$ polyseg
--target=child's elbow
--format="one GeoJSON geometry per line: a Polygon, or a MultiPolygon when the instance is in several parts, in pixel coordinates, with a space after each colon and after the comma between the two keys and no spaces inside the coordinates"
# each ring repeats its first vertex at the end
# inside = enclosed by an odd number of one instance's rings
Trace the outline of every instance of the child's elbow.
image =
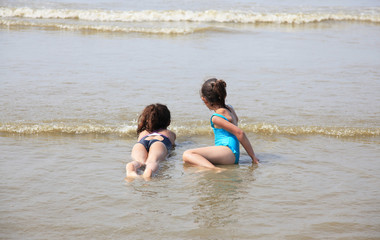
{"type": "Polygon", "coordinates": [[[239,129],[235,134],[238,140],[242,140],[244,138],[245,134],[243,130],[239,129]]]}

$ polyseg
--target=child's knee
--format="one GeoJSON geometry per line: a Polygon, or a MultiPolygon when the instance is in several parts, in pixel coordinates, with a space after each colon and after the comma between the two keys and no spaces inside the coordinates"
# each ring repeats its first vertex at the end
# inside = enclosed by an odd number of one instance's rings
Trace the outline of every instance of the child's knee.
{"type": "Polygon", "coordinates": [[[183,160],[184,162],[188,162],[190,160],[191,156],[193,153],[191,149],[190,150],[186,150],[183,154],[183,160]]]}

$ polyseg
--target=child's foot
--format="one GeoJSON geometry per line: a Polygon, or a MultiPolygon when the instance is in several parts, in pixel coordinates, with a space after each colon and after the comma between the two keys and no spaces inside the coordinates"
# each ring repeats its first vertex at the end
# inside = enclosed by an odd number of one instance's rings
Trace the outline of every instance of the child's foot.
{"type": "Polygon", "coordinates": [[[134,178],[138,177],[138,175],[136,171],[127,171],[127,176],[125,177],[130,178],[134,178]]]}
{"type": "Polygon", "coordinates": [[[215,173],[220,173],[225,171],[228,169],[216,167],[212,170],[215,170],[217,172],[215,173]]]}
{"type": "Polygon", "coordinates": [[[128,163],[126,166],[126,174],[127,176],[125,177],[130,178],[134,178],[138,177],[138,175],[134,166],[133,163],[128,163]]]}
{"type": "Polygon", "coordinates": [[[216,167],[212,168],[202,167],[198,167],[198,170],[195,172],[199,173],[207,171],[215,171],[217,173],[223,172],[227,170],[228,169],[216,167]]]}
{"type": "Polygon", "coordinates": [[[152,173],[152,169],[151,169],[148,167],[147,167],[144,172],[143,174],[143,178],[146,180],[150,180],[152,176],[153,172],[152,173]]]}
{"type": "Polygon", "coordinates": [[[126,175],[125,180],[128,182],[132,182],[137,178],[140,176],[135,172],[137,171],[127,171],[127,177],[126,175]]]}

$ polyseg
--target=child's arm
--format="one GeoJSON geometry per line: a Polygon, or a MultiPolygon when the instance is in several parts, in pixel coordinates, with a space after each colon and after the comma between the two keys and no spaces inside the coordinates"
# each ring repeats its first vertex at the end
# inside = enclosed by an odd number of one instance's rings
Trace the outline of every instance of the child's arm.
{"type": "Polygon", "coordinates": [[[170,131],[173,137],[173,146],[175,147],[176,146],[175,142],[176,138],[176,134],[172,131],[170,131]]]}
{"type": "Polygon", "coordinates": [[[145,136],[149,134],[149,132],[145,130],[143,131],[139,134],[137,142],[138,141],[139,141],[145,136]]]}
{"type": "Polygon", "coordinates": [[[242,129],[220,117],[213,117],[212,120],[214,124],[218,127],[222,128],[236,136],[239,141],[242,145],[246,151],[247,153],[251,158],[254,163],[257,164],[259,163],[259,159],[256,157],[253,149],[250,142],[245,133],[242,129]]]}
{"type": "Polygon", "coordinates": [[[175,147],[176,134],[172,131],[168,129],[165,129],[162,133],[169,138],[172,143],[173,147],[175,147]]]}
{"type": "Polygon", "coordinates": [[[238,116],[235,111],[233,107],[232,106],[228,104],[227,106],[230,112],[235,116],[236,116],[236,122],[240,121],[239,120],[238,116]]]}
{"type": "Polygon", "coordinates": [[[249,140],[244,132],[240,128],[241,133],[237,134],[239,135],[235,135],[238,139],[239,141],[243,146],[248,154],[251,158],[254,163],[257,164],[259,163],[259,159],[256,157],[253,149],[249,140]]]}

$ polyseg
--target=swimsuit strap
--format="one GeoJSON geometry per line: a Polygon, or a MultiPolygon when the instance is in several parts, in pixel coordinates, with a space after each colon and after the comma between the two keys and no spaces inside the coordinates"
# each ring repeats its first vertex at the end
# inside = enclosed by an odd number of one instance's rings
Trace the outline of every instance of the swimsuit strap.
{"type": "Polygon", "coordinates": [[[220,114],[215,113],[211,116],[210,121],[211,125],[214,129],[214,123],[213,125],[212,118],[215,116],[217,116],[222,118],[226,120],[227,121],[229,120],[224,116],[220,114]]]}
{"type": "Polygon", "coordinates": [[[143,139],[149,136],[162,136],[167,137],[165,135],[155,132],[148,134],[142,137],[141,139],[143,139]]]}
{"type": "Polygon", "coordinates": [[[162,136],[162,134],[155,132],[152,133],[147,135],[148,136],[162,136]]]}

